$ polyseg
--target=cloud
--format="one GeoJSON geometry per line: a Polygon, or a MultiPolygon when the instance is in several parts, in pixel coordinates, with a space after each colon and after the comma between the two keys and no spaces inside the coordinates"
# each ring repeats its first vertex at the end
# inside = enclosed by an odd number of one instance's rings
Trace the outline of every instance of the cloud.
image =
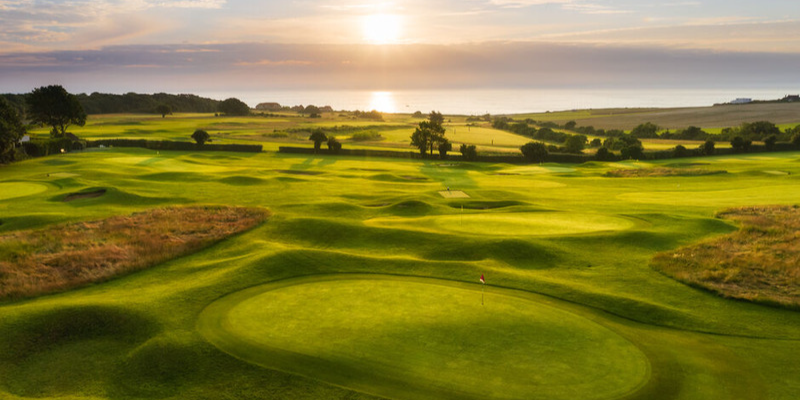
{"type": "Polygon", "coordinates": [[[646,47],[631,47],[531,42],[495,42],[491,43],[451,45],[401,45],[380,47],[364,45],[286,45],[259,43],[200,45],[157,45],[113,46],[93,51],[69,51],[0,55],[0,85],[7,90],[27,91],[43,82],[58,80],[80,91],[158,91],[181,92],[299,89],[400,90],[451,88],[602,87],[626,88],[641,87],[701,88],[720,87],[774,86],[796,81],[795,65],[800,65],[800,54],[727,52],[646,47]]]}

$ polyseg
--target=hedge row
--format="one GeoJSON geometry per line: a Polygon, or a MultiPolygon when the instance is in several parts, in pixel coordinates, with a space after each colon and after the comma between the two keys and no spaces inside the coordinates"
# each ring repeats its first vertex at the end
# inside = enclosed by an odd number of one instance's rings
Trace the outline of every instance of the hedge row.
{"type": "Polygon", "coordinates": [[[256,153],[262,151],[262,145],[226,144],[207,144],[200,145],[190,142],[164,141],[150,141],[142,139],[137,140],[125,139],[102,139],[87,142],[88,147],[137,147],[155,150],[197,151],[217,151],[240,152],[251,152],[256,153]]]}

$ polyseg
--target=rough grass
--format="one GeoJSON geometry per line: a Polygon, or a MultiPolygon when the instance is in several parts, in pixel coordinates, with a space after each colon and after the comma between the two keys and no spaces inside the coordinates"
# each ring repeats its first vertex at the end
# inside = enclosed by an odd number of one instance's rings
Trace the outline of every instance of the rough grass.
{"type": "Polygon", "coordinates": [[[726,297],[747,300],[762,303],[800,309],[800,209],[796,206],[763,206],[735,208],[722,212],[718,216],[740,222],[741,230],[715,240],[657,254],[652,263],[654,268],[685,283],[707,289],[726,297]]]}
{"type": "Polygon", "coordinates": [[[721,170],[713,170],[698,168],[672,168],[659,167],[655,168],[629,169],[619,169],[607,171],[605,175],[609,177],[660,177],[683,176],[700,176],[722,174],[727,173],[727,171],[721,170]]]}
{"type": "Polygon", "coordinates": [[[115,276],[149,267],[170,259],[191,253],[208,246],[224,238],[252,228],[264,221],[270,215],[265,209],[215,206],[211,207],[180,207],[155,209],[127,216],[118,216],[103,220],[56,225],[43,230],[18,231],[0,237],[0,299],[18,299],[65,290],[88,284],[107,280],[115,276]]]}

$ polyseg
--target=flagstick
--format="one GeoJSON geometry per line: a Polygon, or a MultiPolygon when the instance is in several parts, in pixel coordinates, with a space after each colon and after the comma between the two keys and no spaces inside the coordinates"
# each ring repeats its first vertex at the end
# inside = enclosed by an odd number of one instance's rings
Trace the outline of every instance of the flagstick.
{"type": "Polygon", "coordinates": [[[482,284],[482,307],[484,304],[484,290],[485,284],[482,284]]]}

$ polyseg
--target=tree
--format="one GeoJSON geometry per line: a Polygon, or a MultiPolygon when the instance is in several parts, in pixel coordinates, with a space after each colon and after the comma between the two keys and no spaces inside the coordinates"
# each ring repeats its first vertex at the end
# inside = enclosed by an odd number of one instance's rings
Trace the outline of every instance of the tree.
{"type": "Polygon", "coordinates": [[[588,140],[586,136],[582,135],[570,135],[565,142],[564,148],[567,153],[581,154],[588,140]]]}
{"type": "Polygon", "coordinates": [[[564,128],[568,130],[574,130],[577,124],[576,121],[572,121],[572,120],[565,123],[564,128]]]}
{"type": "Polygon", "coordinates": [[[798,133],[794,135],[791,141],[792,144],[798,148],[800,148],[800,133],[798,133]]]}
{"type": "Polygon", "coordinates": [[[707,140],[704,144],[700,146],[700,150],[703,155],[713,155],[715,152],[715,142],[710,140],[707,140]]]}
{"type": "Polygon", "coordinates": [[[319,152],[322,143],[328,140],[327,136],[325,134],[322,130],[318,129],[312,132],[308,139],[309,140],[314,141],[314,147],[315,153],[319,152]]]}
{"type": "Polygon", "coordinates": [[[640,145],[629,145],[624,147],[620,150],[620,154],[623,159],[633,159],[638,160],[644,157],[644,148],[640,145]]]}
{"type": "Polygon", "coordinates": [[[51,85],[34,89],[27,98],[28,111],[28,115],[33,123],[44,124],[52,127],[51,135],[54,137],[64,137],[66,131],[69,126],[74,124],[80,126],[85,126],[87,116],[77,98],[77,97],[69,93],[61,85],[51,85]]]}
{"type": "Polygon", "coordinates": [[[731,146],[736,153],[747,152],[752,144],[752,140],[745,140],[740,136],[736,136],[730,141],[731,146]]]}
{"type": "Polygon", "coordinates": [[[15,160],[15,146],[25,132],[21,121],[17,109],[13,106],[4,98],[0,96],[0,163],[7,163],[15,160]]]}
{"type": "Polygon", "coordinates": [[[157,113],[162,115],[162,119],[163,117],[164,119],[167,114],[171,115],[172,114],[172,110],[170,106],[165,104],[161,104],[156,107],[156,111],[157,113]]]}
{"type": "Polygon", "coordinates": [[[630,133],[632,137],[639,138],[657,138],[658,136],[657,132],[660,130],[660,127],[650,122],[646,122],[635,127],[630,133]]]}
{"type": "Polygon", "coordinates": [[[246,116],[250,114],[250,110],[249,106],[245,103],[236,98],[228,98],[220,103],[218,106],[218,110],[219,112],[228,116],[246,116]]]}
{"type": "Polygon", "coordinates": [[[589,145],[593,148],[598,148],[602,147],[602,143],[601,139],[597,138],[596,138],[592,140],[589,145]]]}
{"type": "Polygon", "coordinates": [[[338,154],[342,147],[342,145],[334,136],[330,136],[327,140],[328,151],[334,154],[338,154]]]}
{"type": "Polygon", "coordinates": [[[519,148],[522,152],[524,157],[531,162],[542,162],[547,158],[548,152],[545,144],[541,142],[529,142],[519,148]]]}
{"type": "Polygon", "coordinates": [[[473,145],[462,144],[460,147],[460,151],[462,155],[463,158],[468,161],[476,161],[477,159],[477,152],[476,147],[477,146],[473,145]]]}
{"type": "Polygon", "coordinates": [[[689,152],[684,145],[678,145],[674,148],[673,153],[673,157],[678,158],[685,157],[689,156],[689,152]]]}
{"type": "Polygon", "coordinates": [[[771,135],[765,139],[764,140],[765,147],[767,151],[772,151],[777,141],[777,136],[773,134],[774,135],[771,135]]]}
{"type": "Polygon", "coordinates": [[[447,155],[447,151],[448,152],[452,150],[452,144],[445,137],[440,143],[438,146],[438,149],[440,156],[441,159],[446,159],[447,155]]]}
{"type": "Polygon", "coordinates": [[[319,107],[313,105],[309,105],[307,106],[306,106],[302,113],[304,114],[308,114],[310,118],[316,118],[320,117],[321,111],[319,107]]]}
{"type": "Polygon", "coordinates": [[[412,115],[413,118],[424,118],[424,114],[420,111],[415,111],[412,115]]]}
{"type": "Polygon", "coordinates": [[[206,142],[210,142],[210,136],[206,131],[201,129],[197,129],[191,136],[191,138],[195,140],[198,145],[202,145],[206,142]]]}
{"type": "MultiPolygon", "coordinates": [[[[411,144],[419,149],[421,155],[425,155],[426,150],[429,150],[431,155],[433,154],[433,150],[445,140],[445,130],[440,123],[436,123],[433,121],[421,121],[411,137],[411,144]]],[[[432,112],[433,115],[436,112],[432,112]]],[[[434,120],[438,120],[436,117],[434,120]]]]}
{"type": "Polygon", "coordinates": [[[441,125],[444,123],[444,119],[443,115],[439,112],[435,111],[431,111],[428,118],[431,123],[441,125]]]}
{"type": "Polygon", "coordinates": [[[603,147],[602,147],[597,150],[597,151],[595,155],[595,159],[599,161],[609,161],[614,159],[614,155],[607,148],[603,147]]]}

